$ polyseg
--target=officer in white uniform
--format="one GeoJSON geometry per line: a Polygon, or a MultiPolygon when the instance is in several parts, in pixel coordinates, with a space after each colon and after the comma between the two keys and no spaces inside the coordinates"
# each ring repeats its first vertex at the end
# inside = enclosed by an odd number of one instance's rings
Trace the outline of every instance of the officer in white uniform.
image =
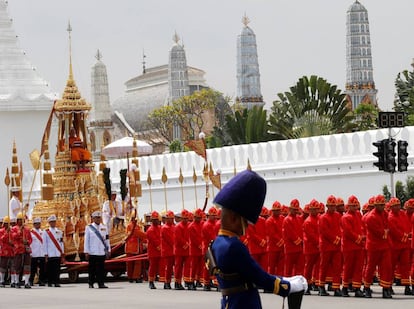
{"type": "Polygon", "coordinates": [[[16,187],[11,187],[12,197],[9,202],[9,213],[10,219],[15,219],[17,218],[17,214],[22,211],[22,204],[20,200],[19,201],[19,196],[20,188],[16,187]]]}
{"type": "Polygon", "coordinates": [[[110,250],[111,250],[107,226],[101,223],[101,218],[102,214],[99,210],[92,213],[92,221],[94,222],[87,226],[85,230],[84,247],[85,259],[89,261],[88,268],[88,276],[89,288],[93,288],[94,283],[97,282],[99,288],[108,288],[104,283],[105,275],[105,259],[110,257],[110,250]]]}
{"type": "Polygon", "coordinates": [[[33,219],[33,227],[31,231],[32,237],[32,242],[30,246],[31,248],[31,270],[29,282],[32,287],[33,285],[34,277],[38,271],[39,277],[39,286],[44,286],[46,281],[45,264],[45,252],[43,242],[43,236],[44,232],[41,228],[41,218],[38,217],[33,219]]]}
{"type": "Polygon", "coordinates": [[[43,241],[45,253],[46,268],[47,266],[48,286],[50,287],[54,284],[55,287],[60,287],[60,264],[64,257],[64,253],[63,232],[56,227],[56,215],[52,215],[48,218],[48,222],[50,227],[44,231],[43,236],[43,241]]]}

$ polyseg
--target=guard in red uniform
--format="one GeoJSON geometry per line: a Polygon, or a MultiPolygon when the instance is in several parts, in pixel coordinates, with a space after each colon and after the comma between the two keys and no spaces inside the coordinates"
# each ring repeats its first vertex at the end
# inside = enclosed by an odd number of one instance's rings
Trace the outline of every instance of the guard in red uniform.
{"type": "Polygon", "coordinates": [[[355,291],[355,297],[365,297],[361,290],[364,254],[363,251],[365,243],[365,238],[361,214],[358,210],[359,206],[359,200],[353,195],[348,198],[347,211],[341,218],[342,236],[343,269],[343,284],[342,293],[345,297],[349,296],[349,289],[351,284],[355,291]]]}
{"type": "Polygon", "coordinates": [[[255,225],[249,225],[246,231],[248,246],[249,251],[254,260],[266,271],[268,267],[267,260],[267,256],[266,252],[267,248],[267,240],[266,221],[265,217],[268,210],[263,206],[260,215],[255,225]]]}
{"type": "Polygon", "coordinates": [[[160,220],[159,212],[153,211],[150,218],[151,222],[151,225],[146,232],[148,240],[148,248],[147,246],[148,254],[149,266],[148,277],[149,285],[150,289],[156,289],[154,283],[156,275],[159,273],[159,269],[161,257],[161,229],[159,224],[160,220]]]}
{"type": "Polygon", "coordinates": [[[392,266],[391,253],[389,239],[389,231],[388,218],[386,212],[384,211],[385,203],[385,198],[382,194],[375,197],[375,208],[366,215],[365,222],[367,234],[366,238],[367,258],[367,266],[364,275],[364,287],[365,297],[370,298],[372,297],[372,290],[370,289],[373,279],[373,275],[377,265],[380,278],[380,284],[383,288],[383,298],[392,298],[391,292],[392,278],[392,266]]]}
{"type": "Polygon", "coordinates": [[[290,202],[289,213],[285,218],[282,225],[282,229],[284,242],[285,264],[284,276],[291,276],[298,275],[303,273],[304,266],[303,249],[303,231],[302,226],[303,222],[300,213],[300,208],[298,199],[294,199],[290,202]]]}
{"type": "Polygon", "coordinates": [[[11,272],[12,279],[12,283],[14,282],[16,288],[20,288],[19,281],[19,276],[23,269],[23,277],[25,284],[24,288],[31,288],[29,282],[31,266],[31,251],[30,244],[32,243],[32,239],[30,229],[23,224],[23,214],[19,213],[17,216],[17,222],[15,226],[11,229],[11,242],[13,243],[14,259],[13,263],[14,267],[11,272]]]}
{"type": "MultiPolygon", "coordinates": [[[[203,223],[202,230],[202,256],[205,257],[209,244],[215,239],[217,235],[215,227],[217,219],[217,207],[211,207],[208,211],[207,215],[208,219],[203,223]]],[[[203,291],[210,291],[212,286],[211,282],[211,278],[207,268],[205,267],[203,262],[203,285],[204,283],[203,291]]]]}
{"type": "Polygon", "coordinates": [[[319,244],[318,224],[319,218],[319,208],[320,210],[319,202],[314,199],[309,203],[309,216],[305,220],[303,224],[303,235],[304,243],[303,241],[305,259],[304,276],[307,280],[308,284],[308,288],[305,292],[306,295],[310,295],[311,285],[319,285],[316,279],[319,275],[319,265],[320,261],[319,244]]]}
{"type": "Polygon", "coordinates": [[[167,211],[165,218],[165,224],[161,228],[161,261],[160,280],[164,282],[164,289],[171,289],[171,282],[174,263],[174,213],[171,211],[167,211]]]}
{"type": "Polygon", "coordinates": [[[389,229],[389,234],[391,242],[392,262],[392,270],[394,271],[398,268],[401,279],[401,285],[405,286],[404,295],[412,295],[410,278],[410,263],[411,245],[409,239],[411,231],[411,223],[405,212],[400,210],[401,208],[401,203],[399,199],[394,197],[390,199],[389,204],[391,210],[388,215],[389,229]]]}
{"type": "Polygon", "coordinates": [[[196,290],[196,287],[201,287],[201,283],[200,283],[202,275],[202,270],[204,266],[204,257],[202,254],[202,223],[203,211],[200,209],[196,209],[194,212],[194,217],[193,222],[188,225],[190,251],[189,260],[190,258],[190,279],[188,285],[188,290],[196,290]]]}
{"type": "Polygon", "coordinates": [[[319,241],[320,257],[319,280],[319,296],[328,296],[329,294],[325,288],[326,279],[328,271],[332,274],[332,287],[334,291],[334,296],[342,296],[340,288],[340,283],[342,267],[341,242],[341,229],[340,231],[341,215],[336,210],[336,204],[337,202],[335,197],[331,195],[328,198],[326,204],[327,209],[326,213],[320,216],[319,221],[319,241]]]}
{"type": "MultiPolygon", "coordinates": [[[[131,257],[139,255],[143,252],[143,246],[147,239],[146,234],[137,223],[135,212],[133,212],[129,223],[126,230],[125,251],[127,257],[131,257]]],[[[142,282],[142,260],[134,260],[126,263],[127,276],[130,283],[136,282],[137,284],[142,282]]]]}
{"type": "Polygon", "coordinates": [[[183,290],[182,282],[183,276],[186,283],[190,282],[190,271],[189,248],[189,241],[188,222],[189,212],[184,209],[181,213],[181,221],[175,226],[174,249],[175,260],[174,269],[174,275],[175,281],[174,288],[177,290],[183,290]]]}
{"type": "Polygon", "coordinates": [[[3,226],[0,230],[0,287],[5,287],[5,276],[9,267],[14,259],[14,255],[13,246],[11,242],[10,217],[6,215],[3,219],[3,226]]]}
{"type": "Polygon", "coordinates": [[[284,218],[281,214],[282,209],[282,205],[277,201],[275,201],[272,206],[272,214],[266,221],[267,243],[268,267],[268,272],[271,274],[282,274],[284,271],[284,242],[282,234],[282,227],[284,218]]]}

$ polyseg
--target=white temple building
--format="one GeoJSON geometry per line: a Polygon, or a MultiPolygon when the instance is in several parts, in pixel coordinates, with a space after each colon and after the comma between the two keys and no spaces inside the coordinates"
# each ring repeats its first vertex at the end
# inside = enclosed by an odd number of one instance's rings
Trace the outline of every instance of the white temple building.
{"type": "Polygon", "coordinates": [[[354,109],[361,103],[377,104],[375,84],[373,76],[373,67],[371,49],[370,33],[368,15],[367,9],[357,0],[350,6],[347,12],[346,27],[347,31],[346,38],[346,91],[348,101],[352,103],[351,107],[354,109]]]}
{"type": "Polygon", "coordinates": [[[240,34],[237,39],[237,92],[236,103],[238,103],[245,108],[249,109],[255,106],[265,106],[261,92],[260,75],[256,39],[256,37],[253,31],[248,25],[251,22],[245,14],[242,20],[244,26],[240,34]]]}
{"type": "MultiPolygon", "coordinates": [[[[31,170],[32,168],[28,154],[35,149],[40,149],[42,136],[55,99],[57,98],[57,94],[52,92],[48,83],[40,75],[35,68],[30,62],[26,54],[20,46],[15,32],[13,28],[13,22],[9,15],[7,1],[0,0],[0,132],[2,132],[2,150],[0,156],[0,170],[4,178],[7,166],[10,169],[12,159],[12,149],[13,141],[15,141],[17,149],[18,159],[22,162],[23,170],[31,170]]],[[[3,184],[0,190],[0,196],[5,199],[1,202],[6,203],[5,193],[6,188],[3,184]]]]}

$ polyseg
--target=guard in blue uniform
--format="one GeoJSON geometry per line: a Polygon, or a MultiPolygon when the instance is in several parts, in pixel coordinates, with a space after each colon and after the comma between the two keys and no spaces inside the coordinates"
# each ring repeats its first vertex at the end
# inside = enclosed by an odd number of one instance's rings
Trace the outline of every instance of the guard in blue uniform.
{"type": "Polygon", "coordinates": [[[244,234],[248,223],[256,223],[263,205],[266,193],[266,181],[253,171],[247,170],[238,174],[230,180],[216,196],[214,203],[222,208],[221,227],[218,236],[209,248],[206,257],[206,264],[212,274],[216,275],[222,295],[221,308],[231,309],[247,308],[251,309],[262,308],[258,288],[259,287],[284,297],[291,295],[292,300],[288,298],[289,308],[300,308],[303,293],[307,286],[306,280],[302,275],[289,278],[284,278],[272,275],[263,270],[250,255],[247,248],[238,238],[244,234]]]}

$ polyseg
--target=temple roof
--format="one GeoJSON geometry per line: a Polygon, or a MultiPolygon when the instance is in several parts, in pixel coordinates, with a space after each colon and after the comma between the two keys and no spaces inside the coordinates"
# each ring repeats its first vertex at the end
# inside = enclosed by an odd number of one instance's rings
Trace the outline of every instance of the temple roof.
{"type": "Polygon", "coordinates": [[[58,94],[51,92],[49,85],[39,74],[19,45],[18,39],[13,28],[13,21],[9,16],[7,8],[8,6],[7,1],[0,0],[0,110],[50,110],[53,103],[58,94]]]}
{"type": "Polygon", "coordinates": [[[365,12],[368,10],[357,0],[349,7],[348,12],[359,12],[363,11],[365,12]]]}
{"type": "MultiPolygon", "coordinates": [[[[133,127],[136,132],[141,131],[145,125],[145,121],[149,113],[155,109],[160,107],[168,103],[169,96],[168,81],[168,65],[162,65],[157,67],[147,68],[145,73],[129,80],[125,83],[126,87],[125,95],[115,100],[112,104],[113,110],[117,111],[123,115],[128,123],[133,127]]],[[[205,72],[200,69],[188,66],[188,73],[190,90],[194,86],[195,88],[200,87],[207,87],[204,77],[205,72]]]]}

